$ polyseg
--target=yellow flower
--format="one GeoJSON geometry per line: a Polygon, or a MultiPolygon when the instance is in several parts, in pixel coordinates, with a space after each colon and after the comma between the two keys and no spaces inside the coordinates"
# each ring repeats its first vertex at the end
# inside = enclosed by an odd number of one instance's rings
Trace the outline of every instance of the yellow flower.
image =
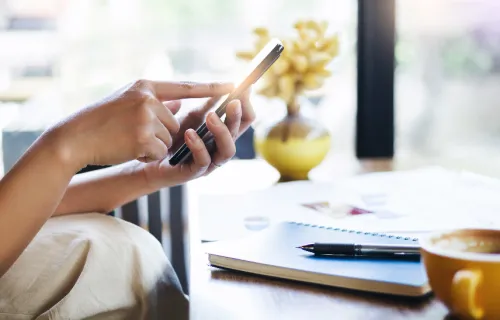
{"type": "MultiPolygon", "coordinates": [[[[282,99],[287,103],[291,103],[305,90],[314,90],[320,88],[324,83],[325,79],[331,76],[331,71],[327,69],[329,64],[339,53],[339,40],[337,34],[327,35],[328,24],[326,21],[300,20],[293,25],[297,36],[281,39],[284,46],[284,50],[281,56],[259,82],[258,93],[270,98],[277,97],[282,99]]],[[[252,31],[256,37],[253,50],[236,52],[237,57],[243,60],[252,60],[272,37],[268,29],[264,27],[257,27],[252,31]]]]}

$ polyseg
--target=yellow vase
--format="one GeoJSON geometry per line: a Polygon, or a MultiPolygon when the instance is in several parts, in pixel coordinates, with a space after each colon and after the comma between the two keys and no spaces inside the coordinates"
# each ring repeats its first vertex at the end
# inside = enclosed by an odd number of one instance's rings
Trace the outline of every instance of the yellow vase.
{"type": "Polygon", "coordinates": [[[307,180],[310,171],[321,163],[329,152],[331,144],[331,138],[329,132],[317,121],[299,115],[291,115],[289,114],[278,122],[260,131],[260,135],[257,131],[254,140],[255,151],[281,174],[281,181],[307,180]]]}

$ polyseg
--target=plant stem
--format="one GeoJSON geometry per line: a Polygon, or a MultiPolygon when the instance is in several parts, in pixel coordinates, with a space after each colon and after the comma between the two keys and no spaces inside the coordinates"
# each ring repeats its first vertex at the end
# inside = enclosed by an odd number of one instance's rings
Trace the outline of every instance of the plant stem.
{"type": "Polygon", "coordinates": [[[300,106],[298,102],[297,96],[294,96],[287,104],[287,110],[288,116],[294,117],[298,115],[300,110],[300,106]]]}
{"type": "Polygon", "coordinates": [[[285,119],[284,120],[284,128],[282,136],[282,141],[285,142],[288,140],[291,133],[291,124],[290,119],[299,116],[300,108],[300,106],[298,102],[297,96],[293,96],[287,104],[287,115],[285,119]]]}
{"type": "Polygon", "coordinates": [[[282,136],[281,138],[283,143],[287,142],[288,138],[289,138],[291,129],[290,127],[290,123],[288,117],[289,117],[288,115],[286,120],[285,118],[284,128],[282,132],[282,136]]]}

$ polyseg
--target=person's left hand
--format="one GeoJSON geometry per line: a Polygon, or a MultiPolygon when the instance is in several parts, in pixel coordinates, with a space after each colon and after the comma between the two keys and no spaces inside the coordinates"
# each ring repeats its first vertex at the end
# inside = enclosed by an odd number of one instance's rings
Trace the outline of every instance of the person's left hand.
{"type": "MultiPolygon", "coordinates": [[[[188,113],[180,119],[180,131],[173,136],[173,145],[170,149],[168,157],[164,160],[145,164],[144,170],[148,184],[154,188],[158,188],[180,184],[210,173],[215,169],[231,159],[235,154],[236,150],[235,141],[240,136],[249,128],[255,118],[255,113],[249,99],[250,92],[246,91],[239,100],[234,100],[229,103],[226,110],[226,118],[224,122],[211,110],[220,97],[214,97],[210,99],[202,106],[188,113]],[[172,167],[169,163],[169,159],[172,155],[185,141],[192,154],[189,161],[172,167]],[[214,137],[215,146],[214,150],[209,150],[195,131],[206,120],[207,127],[214,137]]],[[[175,114],[180,110],[181,101],[169,101],[164,104],[175,114]]]]}

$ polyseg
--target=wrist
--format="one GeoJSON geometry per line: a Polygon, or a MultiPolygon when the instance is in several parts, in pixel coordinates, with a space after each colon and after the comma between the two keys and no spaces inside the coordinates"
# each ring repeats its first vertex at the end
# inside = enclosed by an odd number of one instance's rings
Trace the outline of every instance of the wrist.
{"type": "Polygon", "coordinates": [[[128,163],[128,167],[130,170],[130,174],[134,176],[142,187],[141,188],[145,190],[145,193],[149,193],[153,192],[157,190],[154,185],[153,181],[151,181],[147,171],[147,166],[149,165],[145,163],[137,160],[133,160],[129,162],[128,163]]]}
{"type": "Polygon", "coordinates": [[[138,167],[141,171],[148,189],[149,189],[153,192],[163,188],[170,187],[171,185],[170,181],[168,181],[162,173],[161,166],[161,162],[157,161],[156,162],[146,163],[140,163],[139,167],[138,167]]]}
{"type": "Polygon", "coordinates": [[[63,127],[54,127],[44,132],[38,141],[42,148],[48,150],[59,164],[63,166],[66,169],[70,170],[75,173],[84,167],[89,163],[81,157],[82,153],[77,151],[79,150],[74,147],[74,142],[69,133],[64,132],[63,127]]]}

